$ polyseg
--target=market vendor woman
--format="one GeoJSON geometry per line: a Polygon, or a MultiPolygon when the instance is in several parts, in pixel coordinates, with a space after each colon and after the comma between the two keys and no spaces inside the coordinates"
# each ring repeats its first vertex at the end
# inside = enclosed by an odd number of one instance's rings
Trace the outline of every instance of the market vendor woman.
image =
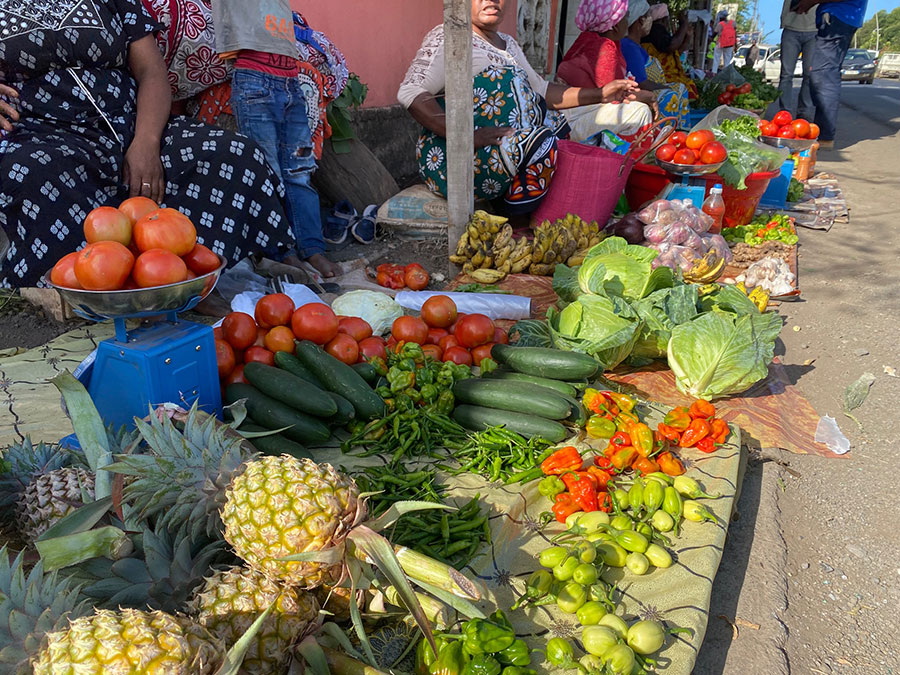
{"type": "Polygon", "coordinates": [[[141,195],[182,211],[191,218],[203,243],[233,262],[252,252],[295,247],[281,201],[281,184],[254,143],[243,137],[182,119],[169,120],[171,97],[165,66],[152,33],[160,28],[148,17],[139,0],[55,0],[45,3],[0,0],[0,123],[5,135],[0,141],[0,224],[10,243],[0,261],[0,285],[11,287],[35,286],[57,260],[83,243],[82,222],[90,210],[101,205],[116,205],[129,196],[141,195]]]}
{"type": "MultiPolygon", "coordinates": [[[[603,88],[582,88],[550,83],[540,77],[528,63],[521,48],[512,37],[498,31],[507,7],[507,0],[472,0],[473,66],[475,98],[475,197],[488,200],[503,197],[511,212],[527,212],[534,209],[546,192],[556,167],[556,140],[568,134],[566,118],[556,111],[629,98],[637,84],[625,79],[612,81],[603,88]]],[[[398,92],[398,100],[425,129],[417,144],[417,156],[422,177],[433,192],[446,196],[446,130],[442,96],[444,89],[444,26],[437,26],[426,36],[398,92]]]]}

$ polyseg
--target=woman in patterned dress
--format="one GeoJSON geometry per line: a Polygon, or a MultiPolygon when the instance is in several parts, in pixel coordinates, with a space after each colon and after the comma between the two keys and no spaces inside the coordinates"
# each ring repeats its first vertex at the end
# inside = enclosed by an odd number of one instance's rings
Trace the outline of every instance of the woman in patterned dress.
{"type": "MultiPolygon", "coordinates": [[[[475,199],[491,200],[502,197],[509,213],[534,211],[548,189],[556,166],[556,141],[569,133],[567,118],[557,111],[630,98],[637,85],[627,80],[617,80],[602,88],[577,88],[548,82],[539,76],[528,63],[521,48],[511,36],[499,32],[508,0],[472,0],[473,59],[475,135],[475,199]]],[[[398,92],[398,100],[424,129],[417,146],[420,174],[428,187],[437,194],[446,196],[446,130],[443,106],[444,74],[444,26],[436,26],[425,38],[398,92]]]]}
{"type": "Polygon", "coordinates": [[[117,205],[128,196],[142,195],[187,214],[196,226],[199,240],[232,263],[256,251],[291,251],[295,244],[282,206],[283,188],[255,143],[243,137],[180,118],[169,119],[171,96],[165,66],[152,34],[159,28],[145,12],[139,0],[0,0],[0,98],[0,125],[5,135],[0,141],[0,225],[9,241],[5,256],[0,250],[0,285],[8,287],[34,286],[59,258],[83,245],[82,223],[89,210],[102,205],[117,205]]]}

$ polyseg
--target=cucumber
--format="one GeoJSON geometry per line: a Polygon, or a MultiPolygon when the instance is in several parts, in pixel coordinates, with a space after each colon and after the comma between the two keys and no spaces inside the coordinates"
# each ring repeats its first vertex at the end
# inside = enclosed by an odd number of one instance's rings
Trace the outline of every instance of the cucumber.
{"type": "Polygon", "coordinates": [[[358,417],[365,421],[385,415],[385,405],[383,400],[354,369],[328,354],[310,341],[303,341],[297,346],[296,354],[301,362],[325,388],[346,398],[353,406],[358,417]]]}
{"type": "Polygon", "coordinates": [[[296,356],[287,352],[283,352],[279,351],[274,354],[274,359],[276,366],[306,381],[319,387],[321,386],[313,374],[304,366],[296,356]]]}
{"type": "MultiPolygon", "coordinates": [[[[313,457],[305,447],[277,433],[270,435],[255,437],[246,440],[260,452],[267,455],[276,455],[287,454],[300,459],[313,457]]],[[[244,422],[237,432],[260,433],[270,432],[269,430],[249,422],[244,422]]]]}
{"type": "Polygon", "coordinates": [[[319,387],[284,370],[257,362],[250,362],[245,365],[244,374],[247,380],[260,391],[302,412],[318,417],[333,417],[338,411],[338,406],[328,393],[324,391],[319,387]]]}
{"type": "Polygon", "coordinates": [[[471,378],[454,383],[453,394],[460,403],[534,415],[549,419],[563,419],[568,417],[571,413],[569,402],[565,400],[556,392],[543,387],[522,382],[506,382],[498,380],[484,380],[476,378],[471,378]]]}
{"type": "Polygon", "coordinates": [[[491,372],[487,377],[491,379],[526,382],[551,389],[565,395],[574,396],[578,393],[575,387],[568,383],[562,381],[515,372],[503,370],[491,372]]]}
{"type": "Polygon", "coordinates": [[[357,363],[350,367],[357,372],[369,385],[373,385],[377,381],[379,376],[374,367],[370,363],[365,362],[357,363]]]}
{"type": "Polygon", "coordinates": [[[599,369],[599,363],[591,357],[584,354],[539,347],[515,347],[498,343],[492,347],[491,355],[494,360],[520,373],[553,379],[576,380],[593,377],[599,369]]]}
{"type": "Polygon", "coordinates": [[[344,426],[355,418],[355,410],[352,404],[345,398],[333,392],[323,392],[330,396],[334,401],[337,406],[337,413],[328,422],[334,426],[344,426]]]}
{"type": "Polygon", "coordinates": [[[255,422],[271,430],[286,428],[282,433],[291,440],[304,444],[321,443],[327,441],[331,435],[330,430],[321,420],[298,411],[283,403],[261,392],[249,384],[237,383],[225,387],[225,403],[230,404],[241,399],[246,399],[247,411],[255,422]]]}
{"type": "Polygon", "coordinates": [[[569,434],[565,427],[557,422],[526,414],[468,405],[456,406],[453,415],[454,419],[465,428],[475,431],[481,431],[494,426],[504,425],[508,429],[528,438],[535,437],[540,437],[552,443],[562,442],[569,434]]]}

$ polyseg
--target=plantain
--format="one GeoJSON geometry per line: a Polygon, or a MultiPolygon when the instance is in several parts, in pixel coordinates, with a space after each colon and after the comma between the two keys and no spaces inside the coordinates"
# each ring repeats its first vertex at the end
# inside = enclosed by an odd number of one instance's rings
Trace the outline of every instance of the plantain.
{"type": "Polygon", "coordinates": [[[512,244],[510,243],[504,248],[498,251],[495,246],[494,251],[494,267],[498,269],[509,260],[513,250],[512,244]]]}
{"type": "Polygon", "coordinates": [[[460,256],[465,255],[468,248],[469,240],[468,233],[467,231],[462,234],[457,244],[456,251],[456,255],[460,256]]]}
{"type": "Polygon", "coordinates": [[[529,254],[522,258],[512,263],[510,273],[516,274],[524,272],[532,263],[531,255],[529,254]]]}
{"type": "Polygon", "coordinates": [[[543,255],[544,255],[543,251],[539,246],[535,245],[532,250],[531,256],[532,263],[541,263],[543,259],[543,255]]]}
{"type": "Polygon", "coordinates": [[[710,283],[716,280],[723,273],[725,265],[725,261],[717,255],[714,250],[709,250],[702,258],[695,260],[691,269],[684,273],[684,280],[690,283],[701,284],[710,283]]]}
{"type": "Polygon", "coordinates": [[[595,234],[590,237],[588,244],[589,248],[595,246],[601,242],[605,237],[600,234],[595,234]]]}
{"type": "Polygon", "coordinates": [[[698,291],[699,296],[702,297],[710,294],[717,291],[720,287],[717,283],[710,283],[699,286],[698,291]]]}
{"type": "Polygon", "coordinates": [[[565,243],[561,249],[559,253],[559,260],[566,260],[574,254],[578,249],[577,243],[574,238],[568,237],[565,243]]]}
{"type": "Polygon", "coordinates": [[[508,260],[503,264],[495,267],[496,270],[506,275],[510,273],[512,268],[512,263],[508,260]]]}
{"type": "Polygon", "coordinates": [[[480,240],[480,232],[478,228],[471,220],[467,226],[466,230],[468,242],[467,241],[468,245],[473,245],[480,240]]]}
{"type": "Polygon", "coordinates": [[[506,276],[505,273],[498,270],[490,269],[477,269],[469,274],[476,282],[484,284],[491,284],[499,282],[506,276]]]}

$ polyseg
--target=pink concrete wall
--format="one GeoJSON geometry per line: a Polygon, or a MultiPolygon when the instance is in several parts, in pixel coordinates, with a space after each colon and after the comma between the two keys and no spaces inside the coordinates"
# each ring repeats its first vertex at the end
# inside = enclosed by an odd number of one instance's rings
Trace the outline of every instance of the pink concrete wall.
{"type": "MultiPolygon", "coordinates": [[[[313,28],[327,34],[344,54],[351,72],[355,72],[370,87],[365,107],[388,106],[396,103],[396,92],[425,34],[442,21],[443,3],[439,0],[292,0],[293,7],[302,13],[313,28]]],[[[503,30],[515,36],[516,24],[516,0],[509,0],[503,30]]]]}

